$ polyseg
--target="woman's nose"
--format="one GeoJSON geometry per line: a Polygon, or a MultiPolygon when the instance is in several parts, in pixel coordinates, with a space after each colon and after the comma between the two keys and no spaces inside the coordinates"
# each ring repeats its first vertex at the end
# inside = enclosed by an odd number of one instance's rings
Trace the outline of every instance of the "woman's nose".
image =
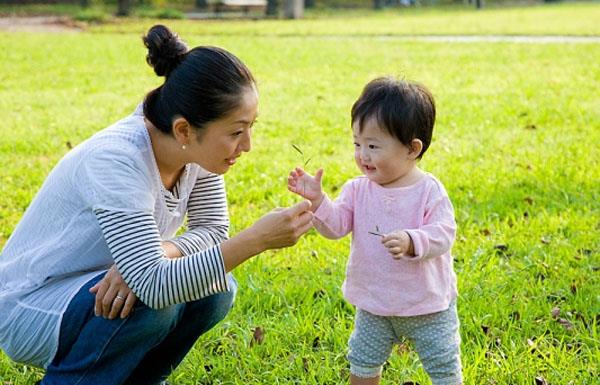
{"type": "Polygon", "coordinates": [[[250,133],[246,133],[248,134],[245,134],[243,139],[240,144],[240,150],[244,152],[248,152],[250,151],[252,146],[251,143],[251,137],[250,133]]]}

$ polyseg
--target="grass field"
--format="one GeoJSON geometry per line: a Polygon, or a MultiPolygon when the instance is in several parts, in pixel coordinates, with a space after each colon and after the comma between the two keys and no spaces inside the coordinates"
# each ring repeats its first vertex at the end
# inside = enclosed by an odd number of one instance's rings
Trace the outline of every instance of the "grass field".
{"type": "MultiPolygon", "coordinates": [[[[244,59],[259,81],[261,99],[252,152],[242,157],[227,177],[233,234],[273,207],[293,204],[297,199],[285,190],[287,172],[302,161],[290,144],[298,144],[311,159],[311,167],[325,166],[324,188],[334,197],[345,180],[355,175],[348,111],[365,83],[376,75],[391,74],[422,82],[431,88],[438,104],[438,119],[432,145],[421,164],[444,182],[455,205],[459,230],[454,252],[459,285],[465,385],[589,385],[598,383],[600,355],[600,202],[600,44],[437,43],[380,38],[401,25],[399,33],[473,33],[475,19],[480,33],[599,34],[600,3],[593,3],[480,12],[466,11],[451,20],[439,12],[413,12],[406,27],[400,14],[353,14],[350,19],[316,17],[305,21],[167,22],[191,45],[207,44],[225,47],[244,59]],[[498,23],[497,11],[521,16],[498,23]],[[554,14],[552,23],[532,15],[554,14]]],[[[83,33],[52,34],[0,33],[0,202],[0,248],[4,243],[52,166],[74,145],[133,110],[145,93],[160,82],[146,65],[140,36],[153,21],[143,20],[93,27],[83,33]]],[[[170,379],[173,384],[344,384],[348,374],[345,351],[354,312],[339,293],[350,240],[328,241],[312,231],[293,248],[263,254],[235,271],[241,288],[234,308],[224,323],[203,337],[170,379]],[[261,343],[252,340],[255,327],[264,331],[261,343]]],[[[382,384],[430,383],[410,346],[403,346],[385,367],[382,384]]],[[[41,370],[15,364],[0,352],[0,385],[26,385],[42,377],[41,370]]]]}

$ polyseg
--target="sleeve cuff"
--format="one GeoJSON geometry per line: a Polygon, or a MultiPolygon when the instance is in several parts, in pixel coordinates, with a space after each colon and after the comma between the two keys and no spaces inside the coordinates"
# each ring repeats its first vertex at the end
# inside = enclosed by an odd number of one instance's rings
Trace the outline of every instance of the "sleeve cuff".
{"type": "Polygon", "coordinates": [[[414,256],[402,256],[401,258],[408,261],[416,261],[424,259],[426,252],[427,244],[426,246],[427,239],[422,239],[419,235],[418,231],[412,230],[405,230],[411,239],[413,246],[414,256]]]}
{"type": "Polygon", "coordinates": [[[317,209],[313,214],[314,214],[314,218],[321,222],[325,220],[331,214],[332,210],[332,203],[328,196],[325,194],[321,203],[317,209]]]}

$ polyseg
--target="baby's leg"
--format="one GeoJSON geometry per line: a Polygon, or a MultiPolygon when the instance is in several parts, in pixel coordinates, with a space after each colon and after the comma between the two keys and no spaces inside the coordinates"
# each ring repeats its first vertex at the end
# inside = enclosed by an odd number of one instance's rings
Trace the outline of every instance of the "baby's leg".
{"type": "Polygon", "coordinates": [[[460,385],[462,381],[462,371],[460,359],[460,346],[459,323],[456,310],[456,301],[451,302],[449,309],[441,312],[415,317],[407,317],[406,330],[407,336],[413,343],[416,351],[424,368],[431,378],[433,385],[460,385]]]}
{"type": "Polygon", "coordinates": [[[362,378],[351,374],[350,379],[350,385],[378,385],[380,381],[380,375],[377,375],[377,377],[367,378],[362,378]]]}
{"type": "Polygon", "coordinates": [[[350,381],[351,385],[378,385],[382,366],[389,357],[395,340],[392,328],[389,321],[386,317],[377,316],[360,309],[357,309],[355,320],[355,327],[349,341],[349,348],[348,359],[350,363],[350,368],[351,374],[350,381]]]}

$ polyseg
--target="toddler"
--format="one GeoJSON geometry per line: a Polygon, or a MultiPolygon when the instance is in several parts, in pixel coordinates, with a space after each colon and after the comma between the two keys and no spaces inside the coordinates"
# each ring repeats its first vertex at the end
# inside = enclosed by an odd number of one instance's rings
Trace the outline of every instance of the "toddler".
{"type": "Polygon", "coordinates": [[[459,328],[456,306],[457,289],[451,250],[456,230],[452,204],[441,182],[432,175],[420,169],[417,164],[430,145],[435,118],[435,105],[431,93],[421,85],[386,77],[376,79],[367,84],[351,111],[355,161],[362,175],[345,183],[338,198],[332,201],[323,193],[321,183],[324,169],[319,169],[313,177],[298,167],[288,176],[288,189],[312,202],[315,228],[324,236],[331,239],[339,239],[352,231],[351,249],[342,290],[346,299],[356,307],[355,326],[349,341],[350,384],[379,384],[382,366],[391,354],[393,346],[404,339],[411,341],[434,385],[457,385],[462,383],[459,328]]]}

